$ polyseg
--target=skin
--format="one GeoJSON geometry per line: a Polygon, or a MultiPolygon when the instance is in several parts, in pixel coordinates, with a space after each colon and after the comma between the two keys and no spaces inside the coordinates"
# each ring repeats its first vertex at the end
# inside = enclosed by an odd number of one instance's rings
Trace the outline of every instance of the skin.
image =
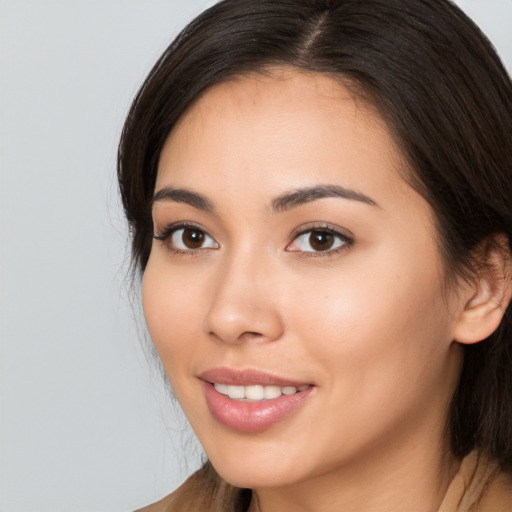
{"type": "Polygon", "coordinates": [[[166,187],[183,188],[206,196],[214,210],[210,212],[181,200],[161,199],[153,204],[155,235],[161,235],[170,224],[184,221],[196,224],[207,235],[201,248],[176,251],[181,234],[154,242],[143,280],[143,304],[148,327],[174,391],[202,445],[220,475],[234,485],[254,489],[250,511],[437,511],[458,464],[447,448],[445,428],[448,406],[461,370],[461,347],[453,342],[469,299],[467,290],[446,293],[433,215],[426,201],[401,178],[402,158],[379,115],[328,76],[289,69],[274,69],[271,75],[244,76],[211,88],[184,115],[167,140],[160,159],[155,194],[166,187]],[[199,376],[205,370],[220,366],[241,369],[256,369],[316,386],[302,407],[285,420],[260,433],[242,433],[224,427],[210,415],[199,376]],[[292,190],[317,185],[338,185],[369,197],[375,204],[338,197],[322,198],[276,212],[271,209],[273,199],[292,190]],[[331,251],[313,252],[307,236],[297,239],[297,231],[320,227],[335,229],[354,240],[331,251]]]}

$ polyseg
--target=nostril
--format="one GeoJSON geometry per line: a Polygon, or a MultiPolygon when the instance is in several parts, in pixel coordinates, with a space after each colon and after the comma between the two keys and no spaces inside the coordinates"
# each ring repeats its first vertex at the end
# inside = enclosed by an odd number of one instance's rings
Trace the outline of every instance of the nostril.
{"type": "Polygon", "coordinates": [[[246,331],[241,334],[239,338],[240,341],[245,341],[261,339],[265,338],[264,334],[263,334],[259,332],[251,331],[246,331]]]}
{"type": "Polygon", "coordinates": [[[253,340],[253,341],[266,339],[265,335],[259,332],[255,331],[246,331],[242,332],[239,336],[234,336],[230,339],[223,337],[215,332],[210,330],[209,335],[219,341],[223,342],[230,341],[236,343],[241,343],[253,340]]]}

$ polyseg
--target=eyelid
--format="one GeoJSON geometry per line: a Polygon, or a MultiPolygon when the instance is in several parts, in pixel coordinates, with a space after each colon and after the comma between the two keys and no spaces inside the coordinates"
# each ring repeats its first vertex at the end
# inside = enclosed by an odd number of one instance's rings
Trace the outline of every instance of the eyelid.
{"type": "Polygon", "coordinates": [[[314,223],[300,226],[293,231],[290,236],[290,241],[285,250],[288,252],[297,252],[306,257],[313,256],[331,256],[354,245],[354,235],[347,230],[327,223],[314,223]],[[302,251],[299,249],[288,249],[297,239],[306,234],[314,232],[314,231],[327,232],[340,239],[344,243],[333,249],[328,249],[324,251],[302,251]]]}
{"type": "Polygon", "coordinates": [[[153,239],[161,240],[169,236],[173,232],[181,228],[190,228],[199,230],[204,232],[208,234],[207,230],[203,227],[195,222],[189,221],[177,221],[165,224],[167,223],[162,223],[164,227],[157,229],[156,226],[157,223],[155,223],[155,232],[153,235],[153,239]]]}
{"type": "Polygon", "coordinates": [[[156,233],[153,234],[153,239],[158,240],[163,242],[171,236],[173,232],[179,229],[184,228],[191,228],[199,230],[206,232],[203,228],[196,224],[191,222],[185,221],[172,222],[174,223],[166,224],[162,229],[155,229],[156,233]]]}
{"type": "Polygon", "coordinates": [[[176,221],[178,222],[170,223],[161,229],[157,230],[157,233],[153,234],[153,239],[160,241],[168,250],[174,253],[191,255],[202,251],[217,248],[219,247],[218,242],[209,234],[207,230],[198,224],[188,221],[176,221]],[[189,228],[201,232],[215,243],[216,247],[200,247],[196,249],[183,249],[173,246],[170,241],[172,238],[173,234],[180,230],[189,228]]]}

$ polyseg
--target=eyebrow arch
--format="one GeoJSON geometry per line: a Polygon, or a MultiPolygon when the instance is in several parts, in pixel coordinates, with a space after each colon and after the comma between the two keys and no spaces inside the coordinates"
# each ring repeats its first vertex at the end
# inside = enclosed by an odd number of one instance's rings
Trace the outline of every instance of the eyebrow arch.
{"type": "Polygon", "coordinates": [[[379,205],[372,199],[364,194],[336,185],[322,185],[297,189],[282,195],[273,200],[272,204],[272,208],[275,213],[283,212],[284,211],[318,199],[335,197],[362,202],[371,206],[379,207],[379,205]]]}
{"type": "Polygon", "coordinates": [[[214,205],[210,200],[201,194],[184,188],[175,188],[168,186],[159,190],[154,196],[151,202],[152,207],[156,202],[165,201],[170,201],[184,203],[188,204],[195,208],[211,213],[214,212],[214,205]]]}

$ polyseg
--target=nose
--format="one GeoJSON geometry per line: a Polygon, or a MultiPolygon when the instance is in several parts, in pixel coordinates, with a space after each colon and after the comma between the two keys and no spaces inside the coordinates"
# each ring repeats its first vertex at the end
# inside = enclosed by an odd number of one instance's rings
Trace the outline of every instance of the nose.
{"type": "Polygon", "coordinates": [[[250,340],[261,342],[277,341],[282,335],[284,327],[278,304],[276,285],[279,281],[269,264],[262,259],[241,256],[224,263],[217,274],[204,324],[204,329],[207,334],[225,343],[234,344],[250,340]]]}

